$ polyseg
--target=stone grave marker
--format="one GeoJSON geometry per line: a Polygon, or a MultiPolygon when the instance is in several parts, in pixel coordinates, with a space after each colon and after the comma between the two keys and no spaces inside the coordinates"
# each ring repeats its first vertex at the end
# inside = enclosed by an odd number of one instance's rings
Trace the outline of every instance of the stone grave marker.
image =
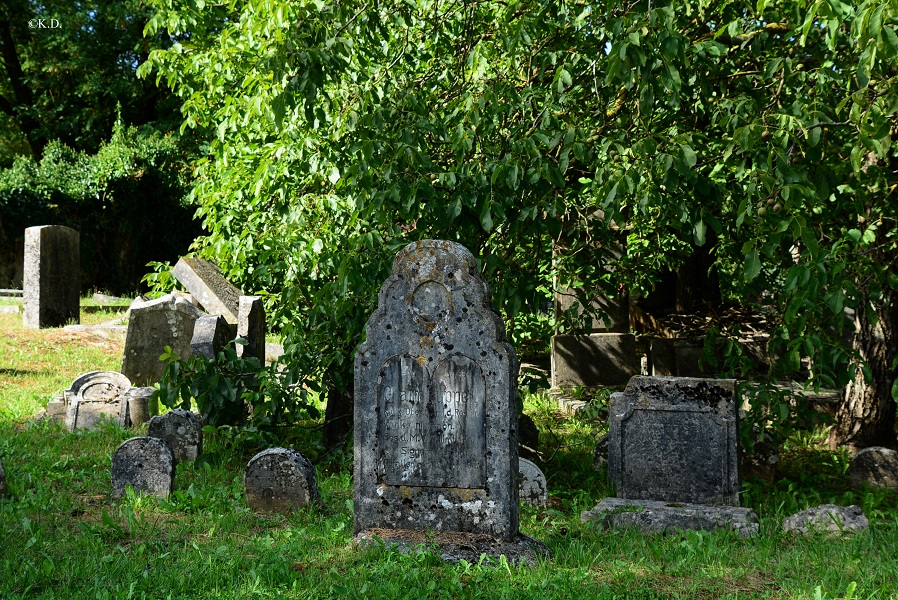
{"type": "Polygon", "coordinates": [[[111,420],[120,423],[121,401],[122,396],[131,388],[131,382],[121,373],[109,371],[107,372],[92,372],[84,374],[75,379],[69,389],[64,392],[64,397],[67,404],[66,415],[66,425],[70,432],[79,429],[93,429],[103,420],[111,420]]]}
{"type": "Polygon", "coordinates": [[[23,327],[30,328],[60,327],[71,321],[80,322],[80,237],[77,231],[64,226],[48,225],[32,227],[25,229],[23,284],[23,327]]]}
{"type": "Polygon", "coordinates": [[[869,447],[858,452],[851,460],[848,471],[850,476],[852,485],[856,487],[866,484],[875,487],[898,489],[898,451],[883,447],[869,447]]]}
{"type": "Polygon", "coordinates": [[[111,474],[112,480],[112,499],[119,499],[124,496],[127,486],[131,485],[135,492],[156,497],[167,498],[174,486],[175,468],[175,459],[172,450],[164,440],[151,437],[134,437],[122,443],[113,454],[111,474]]]}
{"type": "Polygon", "coordinates": [[[256,357],[264,367],[266,351],[266,321],[263,303],[261,298],[257,296],[240,296],[237,329],[237,337],[245,338],[247,342],[245,345],[237,344],[237,353],[239,357],[256,357]]]}
{"type": "Polygon", "coordinates": [[[519,497],[521,501],[542,508],[546,508],[548,499],[547,494],[547,481],[545,475],[537,465],[530,460],[519,458],[519,497]]]}
{"type": "Polygon", "coordinates": [[[400,542],[417,539],[422,531],[431,532],[449,560],[459,556],[449,534],[466,534],[469,547],[493,556],[503,553],[515,562],[543,547],[518,532],[517,361],[513,348],[505,341],[505,327],[490,305],[490,288],[479,275],[476,260],[464,247],[448,241],[428,240],[411,244],[398,253],[392,273],[380,290],[378,307],[366,324],[367,339],[357,350],[355,364],[355,407],[354,520],[358,541],[374,536],[400,542]]]}
{"type": "Polygon", "coordinates": [[[640,371],[640,362],[636,350],[635,335],[628,333],[595,333],[586,335],[559,334],[551,337],[551,383],[553,388],[591,387],[623,384],[640,371]]]}
{"type": "Polygon", "coordinates": [[[244,484],[248,506],[253,509],[280,512],[287,511],[314,503],[319,505],[321,501],[318,489],[314,466],[298,451],[282,448],[270,448],[259,453],[252,458],[247,465],[244,476],[244,484]]]}
{"type": "Polygon", "coordinates": [[[170,412],[152,417],[149,421],[147,436],[165,440],[172,450],[177,461],[194,461],[202,452],[202,444],[203,440],[202,425],[198,417],[192,412],[182,409],[174,409],[170,412]]]}
{"type": "Polygon", "coordinates": [[[856,505],[842,506],[831,504],[825,504],[815,507],[809,508],[784,519],[782,526],[784,531],[805,535],[820,533],[831,535],[836,534],[853,534],[869,528],[869,521],[860,507],[856,505]]]}
{"type": "Polygon", "coordinates": [[[193,334],[190,345],[192,353],[204,356],[209,359],[214,359],[221,350],[233,337],[226,321],[221,315],[201,316],[195,323],[193,334]]]}
{"type": "Polygon", "coordinates": [[[636,376],[631,379],[623,393],[613,394],[609,414],[608,455],[608,473],[617,497],[606,499],[591,511],[583,511],[582,519],[602,519],[606,525],[643,527],[647,531],[683,528],[713,529],[723,527],[735,529],[742,535],[753,535],[757,530],[757,516],[747,509],[739,509],[739,453],[737,437],[737,406],[734,380],[636,376]],[[621,505],[640,508],[621,517],[621,505]],[[603,520],[603,513],[613,514],[612,518],[603,520]]]}
{"type": "Polygon", "coordinates": [[[239,303],[239,298],[242,294],[241,290],[226,280],[218,266],[211,262],[200,258],[190,257],[185,257],[180,259],[172,271],[172,275],[185,287],[208,313],[216,315],[222,315],[228,323],[234,324],[238,323],[239,303]]]}
{"type": "Polygon", "coordinates": [[[132,387],[125,394],[120,397],[121,408],[119,422],[122,427],[137,427],[149,421],[152,415],[158,411],[158,402],[153,403],[151,397],[155,390],[153,387],[132,387]]]}
{"type": "Polygon", "coordinates": [[[141,303],[134,302],[131,307],[121,371],[137,386],[149,386],[159,381],[166,365],[158,358],[163,354],[165,346],[170,346],[182,359],[192,355],[191,342],[196,321],[205,314],[184,298],[167,295],[155,300],[141,303]]]}

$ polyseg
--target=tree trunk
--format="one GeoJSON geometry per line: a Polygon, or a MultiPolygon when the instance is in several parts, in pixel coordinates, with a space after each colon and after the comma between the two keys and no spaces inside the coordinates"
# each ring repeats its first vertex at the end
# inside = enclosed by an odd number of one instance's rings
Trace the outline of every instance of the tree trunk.
{"type": "Polygon", "coordinates": [[[353,426],[354,404],[354,392],[351,384],[349,390],[339,391],[332,383],[327,389],[328,394],[323,429],[323,437],[322,442],[326,449],[331,449],[343,442],[353,426]]]}
{"type": "Polygon", "coordinates": [[[860,366],[856,367],[853,380],[844,389],[840,406],[836,415],[836,422],[829,434],[828,442],[831,448],[845,446],[854,451],[871,446],[894,446],[896,441],[895,425],[896,415],[896,403],[891,393],[896,374],[892,364],[898,352],[898,296],[888,288],[881,300],[873,303],[874,314],[868,314],[869,307],[859,307],[856,317],[853,346],[871,373],[870,381],[866,380],[860,366]]]}

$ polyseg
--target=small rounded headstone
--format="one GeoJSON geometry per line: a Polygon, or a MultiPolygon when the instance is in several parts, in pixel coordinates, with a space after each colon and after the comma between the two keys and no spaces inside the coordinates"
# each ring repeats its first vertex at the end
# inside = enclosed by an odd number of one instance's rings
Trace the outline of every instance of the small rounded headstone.
{"type": "Polygon", "coordinates": [[[866,484],[875,487],[891,488],[898,489],[898,452],[889,448],[879,447],[871,447],[862,450],[856,454],[852,460],[848,469],[853,487],[857,487],[866,484]]]}
{"type": "Polygon", "coordinates": [[[785,519],[782,526],[783,530],[807,535],[814,532],[829,533],[853,533],[869,528],[869,523],[861,508],[856,505],[851,505],[846,507],[830,504],[826,504],[807,509],[785,519]]]}
{"type": "Polygon", "coordinates": [[[318,490],[314,466],[298,451],[282,448],[270,448],[259,453],[251,459],[247,465],[244,477],[244,483],[248,506],[253,509],[272,511],[284,511],[314,503],[319,504],[321,500],[318,490]]]}
{"type": "Polygon", "coordinates": [[[198,417],[192,412],[181,409],[175,409],[165,414],[155,416],[150,419],[147,434],[148,436],[165,440],[173,450],[176,460],[181,461],[195,461],[202,451],[202,426],[198,417]]]}
{"type": "Polygon", "coordinates": [[[163,440],[151,437],[136,437],[125,441],[117,448],[112,459],[112,499],[119,499],[124,496],[127,486],[131,485],[136,493],[165,498],[169,495],[174,485],[175,463],[174,455],[169,445],[163,440]]]}
{"type": "Polygon", "coordinates": [[[536,507],[545,508],[547,504],[547,483],[545,475],[537,465],[526,459],[519,458],[519,499],[536,507]]]}

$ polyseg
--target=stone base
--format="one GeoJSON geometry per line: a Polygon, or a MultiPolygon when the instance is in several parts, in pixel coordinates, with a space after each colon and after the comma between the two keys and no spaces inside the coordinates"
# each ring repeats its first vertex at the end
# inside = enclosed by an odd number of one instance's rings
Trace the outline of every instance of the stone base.
{"type": "Polygon", "coordinates": [[[630,500],[615,498],[606,498],[591,510],[581,512],[581,522],[600,521],[601,528],[610,529],[635,528],[646,534],[666,533],[677,530],[702,530],[709,531],[721,529],[734,530],[741,539],[757,535],[759,531],[758,517],[751,509],[738,507],[672,503],[662,501],[630,500]]]}
{"type": "Polygon", "coordinates": [[[482,555],[487,555],[484,564],[499,564],[500,556],[504,556],[509,564],[516,566],[535,566],[540,559],[549,559],[553,556],[551,550],[539,541],[519,533],[514,541],[498,540],[488,535],[459,532],[429,532],[417,530],[387,529],[372,528],[359,533],[352,539],[360,547],[369,547],[381,542],[389,546],[394,546],[399,551],[405,553],[426,551],[430,550],[438,554],[442,561],[456,563],[464,560],[473,564],[479,564],[482,555]]]}

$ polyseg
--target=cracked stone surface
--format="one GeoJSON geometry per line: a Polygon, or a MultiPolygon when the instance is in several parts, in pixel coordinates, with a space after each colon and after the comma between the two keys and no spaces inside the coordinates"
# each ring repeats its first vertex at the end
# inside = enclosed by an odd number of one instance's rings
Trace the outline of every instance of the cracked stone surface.
{"type": "Polygon", "coordinates": [[[112,481],[112,499],[119,499],[124,496],[127,486],[131,485],[135,492],[156,497],[167,498],[173,489],[175,473],[175,459],[172,450],[164,440],[151,437],[134,437],[122,443],[113,454],[111,475],[112,481]]]}
{"type": "Polygon", "coordinates": [[[282,448],[272,448],[260,452],[248,462],[244,476],[244,485],[248,506],[253,509],[279,512],[288,511],[298,507],[321,503],[314,466],[298,451],[282,448]]]}
{"type": "Polygon", "coordinates": [[[174,409],[167,413],[155,416],[150,419],[147,432],[148,436],[165,440],[172,450],[177,461],[193,462],[202,452],[202,444],[203,440],[202,425],[198,417],[192,412],[181,409],[174,409]]]}
{"type": "Polygon", "coordinates": [[[813,533],[842,534],[852,534],[869,528],[869,522],[862,509],[858,505],[842,506],[831,504],[824,504],[819,506],[806,509],[785,519],[782,526],[783,530],[806,535],[813,533]]]}
{"type": "Polygon", "coordinates": [[[725,529],[734,530],[740,539],[757,535],[759,531],[758,517],[751,509],[728,506],[716,506],[643,500],[628,500],[617,498],[605,498],[593,509],[581,512],[581,523],[595,521],[604,529],[618,529],[635,528],[646,534],[668,533],[678,530],[712,530],[725,529]]]}

